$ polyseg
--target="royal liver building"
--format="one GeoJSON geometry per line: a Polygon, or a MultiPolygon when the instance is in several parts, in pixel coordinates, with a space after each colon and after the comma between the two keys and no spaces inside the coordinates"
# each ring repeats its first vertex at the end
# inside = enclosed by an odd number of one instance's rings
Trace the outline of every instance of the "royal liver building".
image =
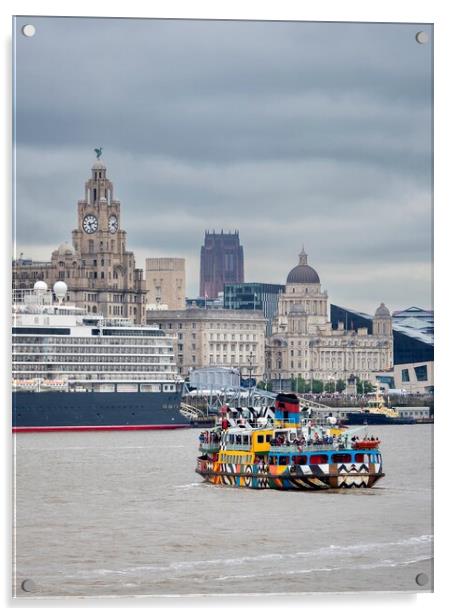
{"type": "Polygon", "coordinates": [[[266,377],[273,380],[297,378],[326,380],[331,379],[346,379],[353,375],[363,380],[374,380],[372,373],[391,369],[393,360],[392,323],[389,309],[382,303],[378,308],[373,319],[372,333],[365,328],[359,328],[355,331],[347,331],[342,322],[335,331],[328,318],[328,296],[326,291],[322,291],[318,274],[307,262],[307,255],[303,249],[299,256],[299,264],[289,272],[284,292],[279,297],[277,313],[273,320],[272,328],[273,334],[267,341],[266,352],[266,377]]]}
{"type": "Polygon", "coordinates": [[[106,317],[127,317],[138,325],[145,322],[145,289],[142,270],[136,268],[134,254],[126,247],[126,233],[121,226],[121,203],[114,198],[114,184],[108,179],[106,167],[101,160],[96,160],[91,169],[91,176],[85,184],[84,198],[78,201],[77,210],[77,227],[72,232],[72,245],[63,242],[52,254],[50,263],[19,259],[13,263],[13,289],[31,289],[37,280],[43,280],[50,286],[58,280],[64,281],[68,286],[67,300],[94,313],[101,313],[106,317]]]}

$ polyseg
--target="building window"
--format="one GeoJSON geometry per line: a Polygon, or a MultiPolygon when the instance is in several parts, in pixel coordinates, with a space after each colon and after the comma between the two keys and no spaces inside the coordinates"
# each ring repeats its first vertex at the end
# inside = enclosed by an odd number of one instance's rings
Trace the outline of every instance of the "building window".
{"type": "Polygon", "coordinates": [[[415,373],[418,381],[426,381],[428,380],[427,371],[427,365],[421,365],[423,366],[418,366],[414,368],[415,373]]]}
{"type": "Polygon", "coordinates": [[[409,370],[407,369],[403,369],[402,372],[402,382],[409,382],[410,380],[409,374],[409,370]]]}

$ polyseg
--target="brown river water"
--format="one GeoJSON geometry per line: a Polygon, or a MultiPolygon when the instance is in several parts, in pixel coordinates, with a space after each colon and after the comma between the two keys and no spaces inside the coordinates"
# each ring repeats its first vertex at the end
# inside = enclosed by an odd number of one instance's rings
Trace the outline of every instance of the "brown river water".
{"type": "Polygon", "coordinates": [[[387,474],[374,488],[337,492],[281,492],[273,490],[248,490],[207,484],[194,472],[199,430],[20,434],[14,436],[15,470],[15,523],[13,595],[33,597],[178,595],[382,591],[432,592],[433,585],[433,426],[429,425],[371,427],[373,435],[382,437],[383,471],[387,474]],[[24,592],[20,584],[25,580],[33,581],[33,592],[24,592]],[[429,580],[420,587],[416,582],[417,574],[426,574],[429,580]]]}

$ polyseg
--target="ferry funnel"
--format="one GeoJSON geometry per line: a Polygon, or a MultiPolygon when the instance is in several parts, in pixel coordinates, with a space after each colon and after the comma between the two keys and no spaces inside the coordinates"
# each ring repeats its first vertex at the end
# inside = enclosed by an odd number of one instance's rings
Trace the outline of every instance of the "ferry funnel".
{"type": "Polygon", "coordinates": [[[294,394],[279,393],[276,398],[275,403],[275,420],[283,424],[298,425],[300,422],[300,412],[299,401],[296,395],[294,394]]]}

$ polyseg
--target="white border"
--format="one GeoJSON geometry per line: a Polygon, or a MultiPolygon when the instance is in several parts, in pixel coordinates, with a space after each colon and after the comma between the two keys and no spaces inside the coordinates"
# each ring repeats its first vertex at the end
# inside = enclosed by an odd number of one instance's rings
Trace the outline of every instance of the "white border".
{"type": "MultiPolygon", "coordinates": [[[[435,290],[436,350],[435,367],[436,389],[435,460],[435,593],[414,595],[386,594],[331,596],[314,596],[264,598],[172,599],[118,599],[34,601],[10,600],[10,552],[7,548],[0,574],[3,604],[8,609],[44,609],[51,607],[91,610],[95,607],[126,609],[133,607],[150,608],[160,611],[172,607],[179,607],[194,613],[224,613],[231,610],[257,608],[268,614],[280,605],[287,610],[333,611],[338,615],[363,610],[370,616],[391,607],[415,615],[430,609],[441,612],[447,601],[449,555],[447,550],[449,473],[448,436],[452,434],[450,418],[452,412],[450,399],[447,395],[447,354],[452,340],[447,312],[451,259],[447,249],[450,233],[449,228],[451,158],[446,154],[452,142],[449,117],[452,110],[450,90],[451,29],[446,0],[414,1],[381,0],[372,3],[353,0],[324,0],[320,3],[287,0],[253,2],[244,0],[191,1],[133,1],[114,5],[106,0],[88,1],[7,1],[2,4],[2,91],[11,92],[11,15],[57,15],[134,17],[301,20],[334,21],[361,21],[434,23],[435,29],[435,290]]],[[[3,293],[2,309],[4,317],[1,329],[5,352],[9,354],[9,306],[7,301],[10,291],[10,240],[11,218],[9,214],[11,198],[11,105],[9,96],[2,96],[2,134],[6,136],[4,146],[1,150],[4,219],[2,244],[3,266],[0,270],[3,293]]],[[[10,535],[11,512],[11,450],[8,411],[8,361],[1,374],[5,403],[2,407],[4,447],[3,468],[7,496],[3,499],[2,516],[6,538],[10,535]]]]}

